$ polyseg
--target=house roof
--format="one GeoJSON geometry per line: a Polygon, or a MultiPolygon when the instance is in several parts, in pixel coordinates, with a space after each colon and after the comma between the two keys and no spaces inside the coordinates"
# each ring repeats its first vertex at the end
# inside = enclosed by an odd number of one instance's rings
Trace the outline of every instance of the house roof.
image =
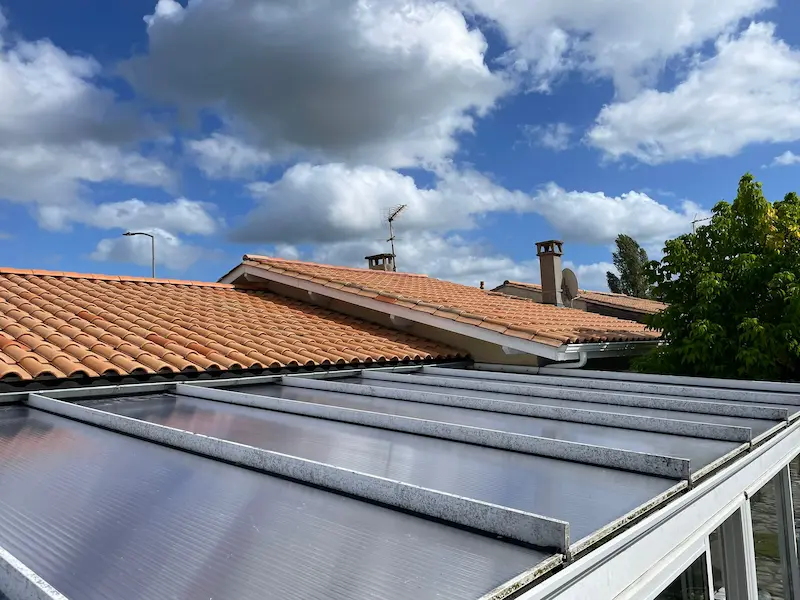
{"type": "Polygon", "coordinates": [[[452,348],[249,286],[202,282],[10,269],[0,269],[0,380],[188,372],[401,361],[417,361],[460,356],[452,348]]]}
{"type": "Polygon", "coordinates": [[[643,324],[567,308],[553,306],[437,279],[425,275],[334,266],[254,255],[244,255],[243,264],[278,273],[301,280],[306,280],[345,292],[400,306],[520,338],[558,347],[570,343],[629,341],[649,341],[659,338],[659,333],[649,330],[643,324]]]}
{"type": "MultiPolygon", "coordinates": [[[[653,300],[638,298],[622,294],[617,294],[609,292],[605,292],[585,290],[580,290],[578,298],[588,302],[639,312],[645,314],[654,314],[666,308],[667,304],[653,300]]],[[[512,281],[506,280],[503,285],[529,289],[541,292],[541,285],[530,283],[512,281]]]]}

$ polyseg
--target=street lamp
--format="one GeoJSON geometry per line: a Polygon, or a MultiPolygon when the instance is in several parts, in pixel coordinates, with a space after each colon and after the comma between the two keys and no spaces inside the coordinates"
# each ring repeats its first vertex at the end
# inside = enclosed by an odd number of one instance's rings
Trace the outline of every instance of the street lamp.
{"type": "Polygon", "coordinates": [[[129,231],[122,234],[125,236],[135,236],[140,235],[149,237],[151,240],[151,264],[152,278],[156,278],[155,269],[155,239],[153,235],[145,232],[133,232],[129,231]]]}

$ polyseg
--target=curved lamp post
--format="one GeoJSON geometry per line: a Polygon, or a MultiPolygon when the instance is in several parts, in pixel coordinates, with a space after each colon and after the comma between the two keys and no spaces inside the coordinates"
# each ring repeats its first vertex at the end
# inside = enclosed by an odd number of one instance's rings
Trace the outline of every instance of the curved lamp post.
{"type": "Polygon", "coordinates": [[[122,234],[125,236],[135,236],[140,235],[149,237],[151,240],[151,266],[152,278],[156,278],[155,269],[155,239],[153,235],[145,232],[133,232],[129,231],[122,234]]]}

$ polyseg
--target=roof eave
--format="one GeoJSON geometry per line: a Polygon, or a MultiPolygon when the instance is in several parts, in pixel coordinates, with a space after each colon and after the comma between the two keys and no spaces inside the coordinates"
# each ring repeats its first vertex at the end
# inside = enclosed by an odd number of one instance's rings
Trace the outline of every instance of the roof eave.
{"type": "MultiPolygon", "coordinates": [[[[219,280],[224,283],[231,283],[241,278],[251,281],[255,278],[270,281],[306,291],[311,301],[315,297],[326,297],[416,323],[429,326],[493,344],[503,348],[504,352],[529,354],[559,362],[580,360],[581,352],[591,352],[590,357],[622,355],[626,353],[624,349],[603,349],[613,343],[551,345],[504,334],[474,325],[435,316],[431,314],[362,296],[282,273],[278,273],[252,264],[241,264],[219,280]]],[[[637,350],[629,353],[637,353],[640,346],[631,346],[637,350]]],[[[641,342],[625,343],[620,344],[636,344],[641,342]]]]}

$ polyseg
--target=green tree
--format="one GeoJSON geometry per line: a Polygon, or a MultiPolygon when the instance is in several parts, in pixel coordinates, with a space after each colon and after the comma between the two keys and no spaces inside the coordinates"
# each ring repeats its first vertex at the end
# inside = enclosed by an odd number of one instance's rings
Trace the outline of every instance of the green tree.
{"type": "Polygon", "coordinates": [[[669,304],[668,308],[651,318],[650,326],[662,330],[666,344],[638,361],[637,366],[640,370],[678,374],[755,379],[796,379],[800,371],[800,198],[794,193],[787,194],[783,200],[772,203],[764,198],[761,185],[749,173],[742,177],[734,203],[720,202],[713,208],[711,222],[694,232],[666,242],[663,260],[647,265],[657,298],[669,304]]]}
{"type": "Polygon", "coordinates": [[[642,298],[650,298],[650,286],[646,268],[649,261],[646,251],[631,237],[620,233],[616,239],[617,251],[613,253],[613,262],[620,274],[619,276],[612,272],[607,272],[607,283],[611,292],[642,298]]]}

